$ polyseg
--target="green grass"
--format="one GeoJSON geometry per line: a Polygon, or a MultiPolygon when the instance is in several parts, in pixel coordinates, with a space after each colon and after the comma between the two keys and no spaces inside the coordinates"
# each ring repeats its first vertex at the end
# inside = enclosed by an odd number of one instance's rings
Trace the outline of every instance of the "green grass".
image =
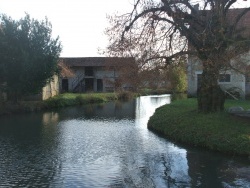
{"type": "Polygon", "coordinates": [[[0,106],[0,115],[16,113],[27,112],[31,112],[38,111],[46,109],[58,108],[70,106],[87,104],[94,103],[102,103],[110,101],[119,100],[127,100],[133,98],[138,95],[136,93],[128,92],[118,92],[116,93],[86,93],[82,94],[76,93],[66,93],[55,96],[44,101],[21,101],[16,105],[9,103],[0,106]]]}
{"type": "Polygon", "coordinates": [[[115,93],[86,93],[82,94],[68,93],[64,93],[66,94],[61,94],[57,96],[50,98],[44,101],[44,104],[46,108],[56,108],[69,106],[86,104],[93,103],[97,103],[106,102],[119,99],[118,98],[118,95],[115,93]]]}
{"type": "Polygon", "coordinates": [[[245,155],[250,156],[250,119],[244,119],[235,117],[227,113],[227,109],[232,106],[241,106],[245,109],[250,109],[250,101],[239,101],[227,100],[225,104],[225,108],[226,108],[224,112],[214,113],[207,114],[197,113],[197,99],[184,99],[175,101],[168,105],[158,108],[155,113],[150,119],[148,123],[148,128],[152,130],[160,133],[164,135],[169,139],[179,142],[201,147],[204,147],[213,150],[233,154],[245,155]]]}

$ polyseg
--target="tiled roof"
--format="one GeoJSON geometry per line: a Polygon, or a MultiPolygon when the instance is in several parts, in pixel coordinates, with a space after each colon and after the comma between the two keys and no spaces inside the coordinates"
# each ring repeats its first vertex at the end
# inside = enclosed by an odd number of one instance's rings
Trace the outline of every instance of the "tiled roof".
{"type": "Polygon", "coordinates": [[[59,59],[66,65],[70,67],[77,66],[96,66],[124,66],[127,64],[133,63],[135,61],[134,58],[113,57],[112,57],[63,57],[59,59]]]}
{"type": "MultiPolygon", "coordinates": [[[[236,28],[244,28],[245,30],[243,31],[243,35],[245,35],[249,37],[250,37],[250,11],[248,11],[240,20],[237,26],[239,26],[236,28]]],[[[233,23],[239,14],[243,12],[246,9],[242,8],[237,8],[239,9],[230,9],[227,16],[229,21],[229,22],[233,23]]]]}
{"type": "Polygon", "coordinates": [[[59,60],[58,66],[60,70],[60,76],[63,77],[69,77],[67,78],[74,77],[75,76],[74,71],[71,69],[61,61],[59,60]]]}
{"type": "MultiPolygon", "coordinates": [[[[246,35],[250,36],[250,11],[249,11],[243,15],[237,25],[237,29],[245,28],[243,29],[245,29],[243,33],[243,35],[244,35],[248,34],[246,35]]],[[[239,15],[246,9],[244,8],[235,8],[233,9],[229,9],[226,16],[228,24],[234,24],[238,15],[239,15]]],[[[211,15],[211,11],[207,10],[202,10],[200,11],[202,16],[206,16],[206,15],[210,17],[211,15]]]]}

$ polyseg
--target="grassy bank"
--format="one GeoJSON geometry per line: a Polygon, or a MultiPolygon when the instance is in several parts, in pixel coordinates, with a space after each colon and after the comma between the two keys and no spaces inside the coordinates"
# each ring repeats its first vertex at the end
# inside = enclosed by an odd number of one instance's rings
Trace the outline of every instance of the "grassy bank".
{"type": "Polygon", "coordinates": [[[67,106],[80,105],[92,103],[98,103],[111,101],[116,100],[118,99],[119,95],[115,93],[86,93],[82,94],[68,93],[64,93],[66,94],[61,94],[44,101],[43,103],[44,103],[45,108],[49,109],[52,108],[66,107],[67,106]]]}
{"type": "Polygon", "coordinates": [[[136,95],[136,93],[128,92],[119,92],[115,93],[85,93],[81,94],[77,93],[69,93],[61,94],[44,101],[43,104],[47,109],[54,108],[70,106],[76,105],[80,105],[94,103],[100,103],[112,101],[117,100],[126,100],[134,98],[136,95]]]}
{"type": "MultiPolygon", "coordinates": [[[[152,130],[162,134],[167,138],[178,142],[185,143],[196,146],[203,147],[213,150],[219,151],[232,154],[236,154],[250,156],[250,119],[246,119],[238,118],[227,113],[226,111],[218,113],[204,114],[197,113],[197,99],[185,99],[175,101],[168,105],[158,108],[155,113],[150,119],[148,123],[148,128],[152,130]]],[[[250,109],[250,101],[237,101],[227,100],[225,106],[227,108],[234,106],[241,106],[245,109],[250,109]]]]}
{"type": "Polygon", "coordinates": [[[94,103],[100,103],[117,100],[124,100],[128,99],[133,98],[135,94],[134,93],[126,92],[120,92],[118,93],[86,93],[82,94],[76,93],[69,93],[61,94],[43,101],[21,101],[17,104],[14,104],[10,102],[6,102],[0,106],[0,115],[17,113],[30,112],[39,111],[47,109],[59,108],[64,107],[70,106],[87,104],[94,103]]]}

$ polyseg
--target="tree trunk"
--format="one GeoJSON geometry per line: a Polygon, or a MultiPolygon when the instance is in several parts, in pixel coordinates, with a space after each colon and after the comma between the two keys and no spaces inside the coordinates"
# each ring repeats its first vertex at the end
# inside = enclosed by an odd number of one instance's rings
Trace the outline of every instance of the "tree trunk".
{"type": "Polygon", "coordinates": [[[224,93],[218,84],[219,72],[219,68],[215,65],[219,64],[211,61],[209,62],[203,62],[203,71],[201,79],[201,85],[198,89],[197,93],[198,99],[198,111],[204,113],[215,112],[224,110],[225,95],[224,93]]]}
{"type": "Polygon", "coordinates": [[[20,91],[19,93],[16,89],[15,91],[9,91],[7,95],[8,95],[8,101],[9,99],[12,103],[16,105],[16,103],[17,105],[21,98],[20,91]]]}

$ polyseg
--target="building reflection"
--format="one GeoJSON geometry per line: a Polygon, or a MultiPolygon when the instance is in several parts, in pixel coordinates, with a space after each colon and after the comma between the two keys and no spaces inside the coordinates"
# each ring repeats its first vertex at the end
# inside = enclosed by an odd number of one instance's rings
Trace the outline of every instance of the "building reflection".
{"type": "Polygon", "coordinates": [[[135,100],[132,100],[128,101],[118,101],[99,104],[92,104],[74,107],[65,108],[58,111],[60,115],[59,119],[61,120],[76,119],[134,119],[135,117],[135,100]]]}
{"type": "Polygon", "coordinates": [[[53,125],[58,123],[59,121],[59,114],[56,112],[45,112],[44,114],[43,112],[42,119],[43,125],[53,125]]]}

